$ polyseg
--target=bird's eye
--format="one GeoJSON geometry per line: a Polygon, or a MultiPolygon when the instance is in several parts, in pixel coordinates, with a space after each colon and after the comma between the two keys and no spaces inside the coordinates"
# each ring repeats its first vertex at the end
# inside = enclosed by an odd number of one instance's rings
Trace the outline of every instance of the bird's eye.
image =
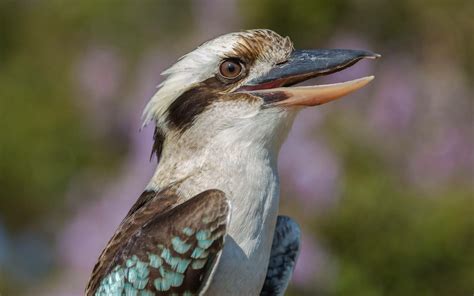
{"type": "Polygon", "coordinates": [[[235,78],[241,74],[243,68],[240,62],[236,60],[233,60],[229,59],[231,60],[226,60],[221,63],[219,70],[221,75],[226,78],[231,79],[235,78]]]}

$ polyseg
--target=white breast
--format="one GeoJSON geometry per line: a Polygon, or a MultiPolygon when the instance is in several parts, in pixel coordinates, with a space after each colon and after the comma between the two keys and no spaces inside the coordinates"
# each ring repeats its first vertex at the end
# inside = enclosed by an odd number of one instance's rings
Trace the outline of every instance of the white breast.
{"type": "MultiPolygon", "coordinates": [[[[192,162],[182,161],[177,179],[184,179],[179,188],[180,195],[188,199],[205,190],[215,188],[225,192],[231,203],[231,218],[223,252],[213,279],[206,295],[258,295],[263,285],[267,269],[278,209],[279,195],[279,184],[274,155],[265,148],[240,141],[234,142],[226,140],[229,145],[212,145],[203,155],[194,157],[192,162]]],[[[164,162],[159,167],[147,189],[163,188],[176,180],[173,175],[177,173],[168,174],[173,170],[164,162]]]]}
{"type": "Polygon", "coordinates": [[[223,253],[213,279],[206,295],[259,295],[264,281],[267,269],[278,209],[279,197],[279,186],[277,172],[268,154],[264,150],[254,151],[246,147],[232,151],[225,156],[234,159],[230,162],[237,164],[234,166],[228,165],[215,170],[215,176],[210,182],[216,182],[215,186],[225,192],[230,198],[232,207],[230,223],[223,253]]]}

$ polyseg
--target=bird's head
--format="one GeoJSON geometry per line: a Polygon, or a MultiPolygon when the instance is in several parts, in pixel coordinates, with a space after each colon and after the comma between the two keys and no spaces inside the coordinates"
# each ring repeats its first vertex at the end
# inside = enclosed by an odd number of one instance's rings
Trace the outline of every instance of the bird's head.
{"type": "Polygon", "coordinates": [[[344,69],[365,58],[377,58],[377,54],[359,50],[295,50],[289,37],[282,37],[271,30],[250,30],[242,32],[227,34],[206,42],[193,51],[180,58],[178,62],[162,73],[167,77],[145,108],[144,115],[145,124],[151,121],[156,123],[155,148],[159,154],[164,141],[168,139],[175,141],[185,139],[186,144],[197,147],[201,143],[242,141],[257,145],[274,145],[278,148],[283,141],[297,111],[303,107],[323,104],[343,96],[362,87],[372,80],[372,76],[336,84],[299,87],[290,87],[298,83],[317,76],[326,75],[344,69]]]}

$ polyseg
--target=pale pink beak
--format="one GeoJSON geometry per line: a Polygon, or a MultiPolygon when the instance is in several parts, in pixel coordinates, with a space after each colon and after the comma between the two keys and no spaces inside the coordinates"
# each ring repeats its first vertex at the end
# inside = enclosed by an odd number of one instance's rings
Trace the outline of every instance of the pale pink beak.
{"type": "Polygon", "coordinates": [[[363,87],[373,80],[375,76],[369,76],[349,81],[332,84],[311,86],[291,87],[283,87],[264,90],[260,90],[258,93],[259,96],[267,94],[274,94],[279,93],[278,95],[285,98],[269,104],[275,106],[314,106],[324,104],[342,97],[351,93],[363,87]]]}

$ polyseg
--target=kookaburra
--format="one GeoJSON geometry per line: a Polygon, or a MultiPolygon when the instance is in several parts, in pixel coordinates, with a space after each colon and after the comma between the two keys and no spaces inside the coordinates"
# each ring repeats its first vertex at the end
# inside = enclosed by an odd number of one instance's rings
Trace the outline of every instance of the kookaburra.
{"type": "Polygon", "coordinates": [[[159,160],[156,170],[146,189],[130,210],[107,245],[94,268],[86,290],[88,295],[282,295],[288,285],[299,251],[300,231],[298,225],[288,217],[278,216],[279,201],[278,154],[298,111],[305,107],[323,104],[348,94],[362,87],[372,80],[373,76],[335,84],[291,87],[308,79],[342,70],[365,58],[377,58],[377,54],[360,50],[295,50],[289,38],[284,38],[272,31],[260,29],[227,34],[206,42],[182,58],[162,74],[167,76],[144,110],[144,121],[156,123],[153,150],[159,160]]]}

